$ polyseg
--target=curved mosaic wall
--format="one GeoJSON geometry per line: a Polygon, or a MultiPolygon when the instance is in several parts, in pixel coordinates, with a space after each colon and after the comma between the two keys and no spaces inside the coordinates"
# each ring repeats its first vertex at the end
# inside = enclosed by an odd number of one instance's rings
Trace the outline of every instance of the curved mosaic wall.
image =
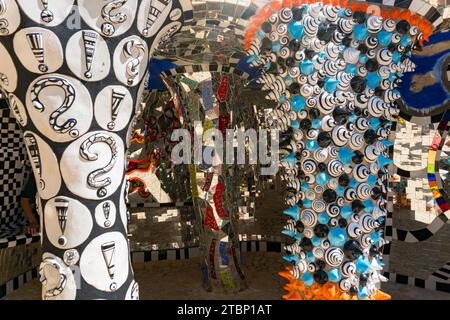
{"type": "Polygon", "coordinates": [[[281,275],[289,279],[287,299],[371,299],[385,299],[386,295],[378,290],[379,282],[385,280],[380,272],[383,266],[382,253],[385,218],[387,214],[385,196],[390,175],[386,167],[393,162],[388,157],[390,127],[398,112],[396,100],[401,96],[396,89],[404,73],[412,71],[415,66],[410,59],[411,51],[420,47],[425,21],[407,10],[383,10],[378,14],[371,14],[366,4],[350,4],[331,2],[302,5],[301,1],[270,4],[263,8],[247,32],[253,36],[247,42],[249,61],[262,67],[259,81],[269,93],[266,98],[280,102],[273,112],[270,126],[281,130],[284,155],[281,160],[286,186],[286,204],[291,207],[283,212],[290,218],[283,232],[295,241],[285,248],[292,254],[283,257],[294,265],[281,275]]]}

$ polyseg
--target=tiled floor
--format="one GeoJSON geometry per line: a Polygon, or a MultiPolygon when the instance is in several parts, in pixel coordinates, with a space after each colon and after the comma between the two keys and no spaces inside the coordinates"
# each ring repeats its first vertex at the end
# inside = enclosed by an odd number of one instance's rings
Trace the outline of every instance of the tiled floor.
{"type": "MultiPolygon", "coordinates": [[[[244,270],[249,286],[248,290],[232,295],[225,295],[205,292],[201,285],[199,262],[197,259],[174,261],[161,261],[134,265],[135,275],[140,287],[141,300],[162,300],[169,299],[186,300],[197,299],[204,300],[208,299],[218,300],[222,299],[241,300],[253,299],[262,300],[273,300],[280,299],[285,292],[281,287],[287,282],[276,273],[284,268],[279,253],[263,253],[247,253],[244,257],[244,270]]],[[[404,300],[408,299],[421,300],[450,300],[450,294],[423,289],[392,283],[383,284],[383,290],[389,293],[394,300],[404,300]]],[[[9,295],[4,300],[40,299],[40,282],[36,279],[9,295]]]]}

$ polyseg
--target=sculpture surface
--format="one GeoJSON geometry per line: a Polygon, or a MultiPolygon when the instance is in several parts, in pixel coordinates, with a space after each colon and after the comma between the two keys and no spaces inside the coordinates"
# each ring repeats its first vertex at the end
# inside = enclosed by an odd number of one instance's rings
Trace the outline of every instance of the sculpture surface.
{"type": "Polygon", "coordinates": [[[26,144],[38,185],[38,207],[43,220],[43,261],[40,267],[43,299],[138,299],[138,285],[134,280],[130,261],[127,234],[127,184],[125,174],[127,163],[127,150],[135,114],[140,105],[150,53],[162,42],[168,39],[182,27],[186,1],[116,0],[112,1],[96,0],[47,0],[1,0],[0,5],[1,30],[0,35],[0,61],[1,88],[23,129],[26,144]],[[79,17],[80,24],[75,28],[68,22],[79,17]]]}
{"type": "MultiPolygon", "coordinates": [[[[155,52],[173,62],[172,75],[197,72],[207,67],[215,81],[202,81],[201,92],[190,92],[190,98],[198,106],[190,110],[189,121],[202,120],[203,131],[214,128],[220,131],[235,127],[235,96],[228,96],[228,81],[235,79],[231,71],[243,54],[239,47],[243,44],[248,53],[247,63],[260,70],[257,82],[276,105],[264,126],[281,132],[281,162],[288,221],[283,234],[292,239],[284,259],[293,265],[279,274],[289,279],[287,299],[386,299],[386,295],[378,290],[383,268],[382,251],[389,251],[385,238],[388,230],[403,240],[415,242],[417,235],[433,236],[427,228],[409,232],[391,227],[388,191],[393,152],[391,128],[397,120],[400,93],[397,89],[404,74],[415,69],[413,51],[420,48],[442,18],[420,1],[388,1],[375,5],[360,1],[332,0],[275,0],[257,10],[265,1],[238,1],[221,14],[203,13],[213,1],[161,0],[0,0],[0,89],[22,129],[39,190],[38,208],[43,219],[43,261],[40,268],[44,299],[137,299],[139,288],[133,278],[127,235],[127,195],[129,190],[125,173],[128,166],[128,149],[136,119],[141,116],[141,96],[146,86],[148,62],[155,52]],[[181,29],[183,39],[168,41],[181,29]],[[222,54],[210,54],[222,45],[222,54]]],[[[238,236],[233,220],[237,214],[235,194],[237,166],[213,165],[190,165],[191,191],[201,233],[204,285],[208,290],[218,286],[234,293],[246,287],[238,256],[238,236]]],[[[140,188],[147,197],[144,180],[133,179],[132,189],[140,188]]],[[[151,168],[152,161],[149,155],[146,162],[136,161],[130,166],[151,168]]],[[[214,143],[206,134],[202,146],[207,149],[214,143]]],[[[442,138],[430,151],[430,156],[445,143],[442,138]]],[[[436,222],[442,226],[447,219],[442,214],[436,222]]]]}

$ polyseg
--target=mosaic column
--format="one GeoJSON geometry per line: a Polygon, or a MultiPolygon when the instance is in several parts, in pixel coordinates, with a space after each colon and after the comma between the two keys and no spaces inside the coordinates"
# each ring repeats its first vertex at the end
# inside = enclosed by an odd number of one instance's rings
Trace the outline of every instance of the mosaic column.
{"type": "Polygon", "coordinates": [[[248,61],[262,70],[259,82],[267,92],[267,98],[278,103],[268,121],[268,126],[281,130],[281,164],[287,209],[283,212],[288,219],[283,234],[292,240],[286,247],[288,254],[282,257],[292,265],[279,274],[288,279],[286,299],[386,299],[390,297],[379,290],[380,282],[386,280],[381,274],[383,266],[382,252],[387,200],[387,184],[390,176],[387,166],[393,162],[388,157],[390,127],[399,111],[395,101],[401,97],[396,89],[404,73],[413,71],[414,65],[409,58],[411,51],[418,48],[431,29],[427,21],[407,10],[388,7],[368,7],[367,3],[349,3],[345,1],[274,1],[261,9],[248,30],[245,41],[249,56],[248,61]]]}
{"type": "Polygon", "coordinates": [[[239,237],[236,229],[237,217],[237,206],[234,198],[234,166],[225,163],[226,154],[224,150],[223,159],[224,163],[215,160],[211,161],[206,160],[205,155],[214,157],[215,148],[212,129],[223,136],[225,146],[227,138],[225,129],[232,128],[231,107],[237,98],[229,88],[229,82],[233,80],[231,75],[224,73],[213,73],[211,77],[203,81],[200,85],[200,91],[190,93],[189,117],[192,125],[197,121],[203,125],[192,128],[200,134],[199,148],[194,153],[198,151],[203,159],[199,164],[189,165],[191,190],[198,223],[200,237],[201,265],[203,281],[203,287],[208,291],[231,293],[241,291],[247,288],[246,281],[240,263],[239,237]],[[200,97],[202,101],[202,111],[200,104],[200,97]]]}
{"type": "Polygon", "coordinates": [[[129,254],[127,234],[127,184],[125,176],[128,143],[132,127],[131,123],[143,92],[149,57],[158,45],[169,38],[180,29],[184,20],[184,11],[178,1],[122,0],[107,1],[99,0],[0,0],[0,85],[24,133],[24,137],[38,187],[38,207],[42,218],[43,260],[40,266],[40,279],[43,285],[42,298],[50,300],[71,299],[139,299],[138,285],[134,280],[129,254]]]}

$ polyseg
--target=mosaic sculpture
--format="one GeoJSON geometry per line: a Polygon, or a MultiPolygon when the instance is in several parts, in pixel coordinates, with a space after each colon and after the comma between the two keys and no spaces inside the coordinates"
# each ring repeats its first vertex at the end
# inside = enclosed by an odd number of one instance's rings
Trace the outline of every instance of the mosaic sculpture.
{"type": "Polygon", "coordinates": [[[354,3],[349,5],[347,1],[284,1],[265,6],[249,28],[246,41],[250,62],[261,67],[262,72],[259,81],[268,92],[267,98],[279,102],[278,106],[272,113],[269,125],[282,131],[281,143],[284,153],[281,162],[286,189],[286,204],[290,207],[283,212],[289,219],[283,233],[294,240],[285,249],[290,253],[283,258],[293,265],[280,274],[288,279],[286,299],[385,299],[389,297],[378,289],[380,281],[385,280],[381,273],[383,266],[382,254],[384,223],[387,213],[385,196],[390,175],[387,166],[392,163],[387,151],[392,142],[388,140],[391,125],[398,113],[396,102],[400,95],[396,89],[404,73],[412,71],[415,66],[408,57],[431,32],[427,21],[407,10],[389,9],[368,10],[368,3],[354,3]]]}
{"type": "Polygon", "coordinates": [[[146,105],[142,113],[141,118],[137,123],[133,132],[130,149],[130,161],[127,172],[130,183],[130,203],[149,203],[150,201],[159,203],[184,202],[190,197],[189,178],[187,166],[174,164],[171,160],[171,152],[177,141],[170,141],[174,130],[184,127],[184,110],[176,88],[164,92],[155,90],[146,92],[146,105]]]}
{"type": "Polygon", "coordinates": [[[127,166],[127,150],[132,130],[132,120],[141,101],[149,58],[156,47],[179,31],[185,19],[184,12],[190,8],[190,2],[182,1],[122,0],[57,0],[0,0],[0,62],[1,88],[24,131],[24,137],[38,186],[38,208],[43,221],[43,261],[39,269],[43,286],[42,299],[138,299],[138,285],[134,280],[130,261],[127,234],[128,215],[126,206],[128,189],[125,174],[127,166]],[[73,21],[79,21],[79,27],[73,27],[73,21]]]}
{"type": "MultiPolygon", "coordinates": [[[[241,266],[239,250],[239,238],[236,229],[237,216],[236,193],[234,177],[237,171],[235,166],[213,159],[217,156],[214,141],[215,134],[220,134],[225,144],[227,140],[226,130],[233,127],[232,111],[237,108],[238,89],[240,84],[238,78],[224,72],[204,73],[203,82],[194,84],[195,80],[187,81],[185,76],[182,76],[183,82],[192,84],[182,96],[186,102],[188,125],[191,132],[200,134],[201,154],[202,160],[198,163],[194,163],[189,165],[191,195],[193,200],[200,240],[202,283],[204,288],[209,291],[230,293],[242,291],[248,287],[241,266]],[[211,157],[210,161],[205,160],[205,155],[211,157]]],[[[198,151],[193,150],[192,157],[198,151]]],[[[196,154],[195,159],[200,155],[196,154]]]]}

